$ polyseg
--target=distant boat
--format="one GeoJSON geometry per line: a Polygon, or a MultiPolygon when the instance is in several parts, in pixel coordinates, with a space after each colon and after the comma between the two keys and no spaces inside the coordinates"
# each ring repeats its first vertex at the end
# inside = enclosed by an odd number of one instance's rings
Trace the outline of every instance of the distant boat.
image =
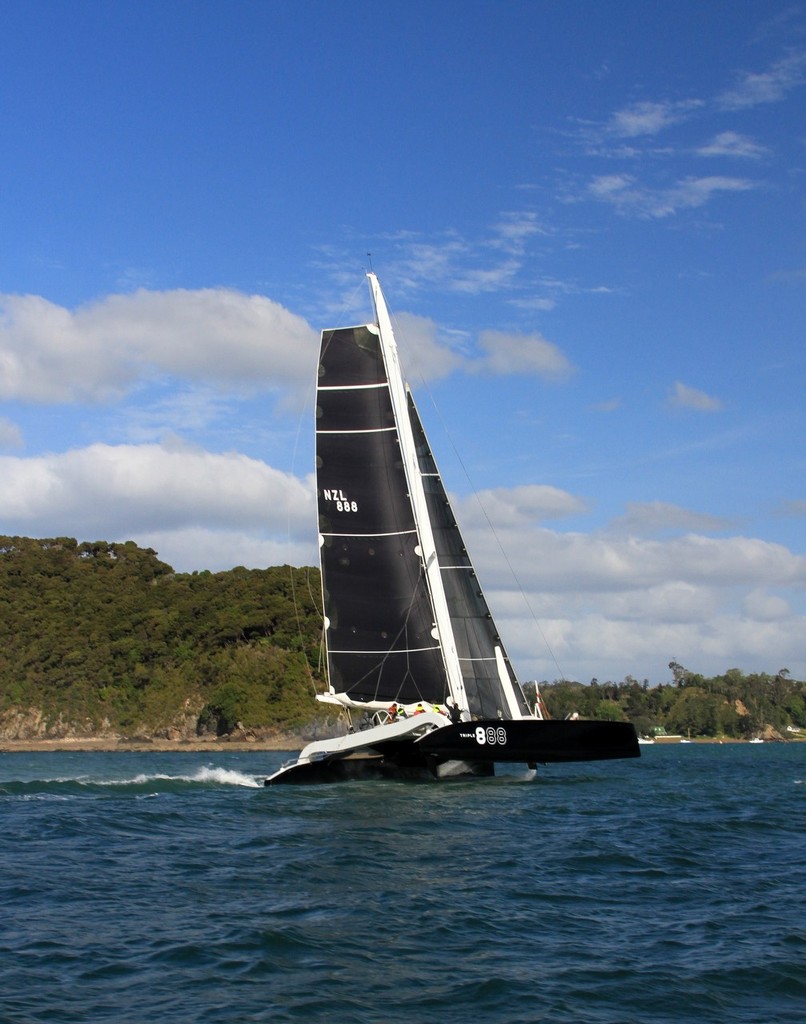
{"type": "Polygon", "coordinates": [[[297,758],[266,779],[266,783],[331,780],[367,775],[410,776],[492,775],[497,762],[571,762],[640,756],[635,729],[630,723],[548,719],[539,699],[531,709],[517,679],[477,579],[409,389],[402,376],[390,316],[376,276],[368,275],[376,316],[374,323],[322,332],[316,405],[316,459],[327,688],[317,699],[345,710],[351,724],[348,734],[307,745],[297,758]]]}
{"type": "Polygon", "coordinates": [[[639,745],[652,745],[656,742],[654,739],[640,736],[639,735],[638,740],[639,745]]]}
{"type": "Polygon", "coordinates": [[[759,737],[755,737],[751,739],[750,738],[749,743],[756,744],[760,744],[764,742],[765,741],[761,738],[759,737]]]}

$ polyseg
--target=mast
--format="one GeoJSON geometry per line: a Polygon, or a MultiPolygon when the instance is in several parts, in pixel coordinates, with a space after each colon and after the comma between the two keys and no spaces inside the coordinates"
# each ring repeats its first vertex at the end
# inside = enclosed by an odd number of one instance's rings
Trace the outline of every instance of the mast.
{"type": "Polygon", "coordinates": [[[412,504],[420,550],[435,617],[435,637],[439,641],[452,699],[463,709],[469,708],[433,534],[408,409],[407,391],[400,366],[397,347],[387,306],[376,276],[370,271],[367,275],[375,308],[382,354],[389,382],[390,395],[399,435],[404,472],[412,504]]]}

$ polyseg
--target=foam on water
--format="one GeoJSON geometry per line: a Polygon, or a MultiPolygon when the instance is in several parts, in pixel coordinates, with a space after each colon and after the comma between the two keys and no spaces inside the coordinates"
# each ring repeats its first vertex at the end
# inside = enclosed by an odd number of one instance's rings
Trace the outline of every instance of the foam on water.
{"type": "Polygon", "coordinates": [[[179,777],[180,780],[192,783],[215,784],[225,786],[237,786],[251,788],[263,788],[263,777],[259,779],[252,775],[248,775],[240,771],[219,767],[207,766],[199,768],[193,775],[179,777]]]}
{"type": "Polygon", "coordinates": [[[16,779],[12,778],[0,782],[0,794],[37,795],[54,799],[68,799],[70,792],[132,787],[137,788],[156,784],[160,787],[185,786],[263,788],[265,773],[252,774],[234,768],[217,765],[203,765],[190,770],[173,772],[148,771],[131,774],[103,772],[91,773],[84,771],[67,774],[50,775],[33,772],[16,779]]]}

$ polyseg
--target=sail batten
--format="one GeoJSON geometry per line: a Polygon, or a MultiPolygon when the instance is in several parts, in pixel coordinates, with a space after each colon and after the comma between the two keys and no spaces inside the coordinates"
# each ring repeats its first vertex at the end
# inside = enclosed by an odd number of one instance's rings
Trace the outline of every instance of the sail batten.
{"type": "Polygon", "coordinates": [[[372,533],[367,534],[355,533],[322,533],[321,536],[331,538],[343,537],[362,538],[366,539],[374,537],[378,538],[385,537],[403,536],[409,534],[416,534],[415,530],[405,530],[386,534],[372,533]]]}
{"type": "Polygon", "coordinates": [[[318,389],[321,392],[354,391],[362,390],[381,389],[388,388],[388,382],[383,381],[374,383],[366,384],[334,385],[320,385],[318,389]]]}
{"type": "MultiPolygon", "coordinates": [[[[369,654],[374,655],[379,654],[384,655],[389,653],[387,648],[382,649],[364,650],[365,651],[347,650],[342,651],[336,650],[331,650],[330,654],[369,654]]],[[[418,648],[397,648],[394,653],[418,653],[424,651],[439,650],[439,645],[431,645],[433,646],[418,648]]]]}
{"type": "Polygon", "coordinates": [[[319,434],[327,435],[344,434],[359,434],[380,433],[394,431],[394,428],[390,427],[380,427],[378,428],[370,428],[346,430],[321,430],[316,432],[319,434]]]}

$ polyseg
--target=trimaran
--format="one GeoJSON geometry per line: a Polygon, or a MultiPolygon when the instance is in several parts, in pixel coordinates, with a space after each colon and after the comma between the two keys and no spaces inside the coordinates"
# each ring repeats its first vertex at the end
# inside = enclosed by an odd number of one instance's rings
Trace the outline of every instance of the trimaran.
{"type": "Polygon", "coordinates": [[[375,274],[367,274],[376,314],[375,323],[322,332],[316,402],[316,464],[327,689],[318,699],[346,710],[348,721],[361,720],[344,735],[308,744],[298,756],[267,779],[266,784],[333,780],[368,775],[445,777],[494,774],[495,762],[548,763],[640,756],[635,729],[627,722],[548,719],[539,700],[531,708],[513,670],[471,563],[410,391],[402,375],[390,316],[375,274]]]}

